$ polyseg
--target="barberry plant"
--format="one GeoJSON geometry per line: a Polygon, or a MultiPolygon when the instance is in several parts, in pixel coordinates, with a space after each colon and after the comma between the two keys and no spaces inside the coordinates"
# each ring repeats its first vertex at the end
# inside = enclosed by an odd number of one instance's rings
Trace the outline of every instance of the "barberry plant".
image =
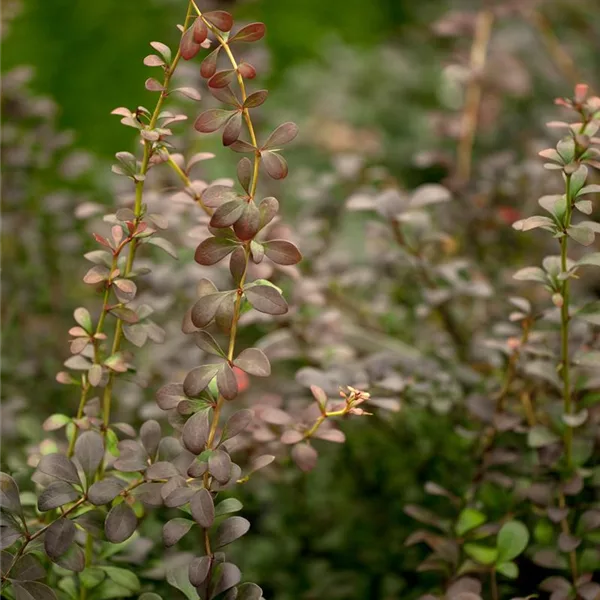
{"type": "Polygon", "coordinates": [[[488,389],[474,390],[466,400],[470,419],[482,421],[482,429],[462,432],[472,443],[476,466],[469,486],[464,490],[448,490],[430,481],[424,488],[428,494],[445,499],[449,506],[443,516],[414,505],[405,506],[406,513],[434,530],[417,530],[405,541],[408,545],[424,543],[432,551],[418,569],[442,572],[446,598],[532,598],[547,592],[552,599],[586,600],[600,597],[600,584],[594,578],[600,564],[597,545],[600,522],[597,502],[598,468],[595,464],[598,420],[593,391],[597,385],[595,375],[599,362],[594,328],[598,323],[598,302],[577,301],[572,292],[589,267],[600,266],[600,253],[572,248],[573,244],[585,247],[591,245],[599,228],[597,222],[586,219],[592,212],[591,196],[600,191],[600,185],[588,183],[589,167],[600,168],[597,131],[600,125],[600,98],[589,94],[588,85],[577,85],[573,98],[557,100],[557,104],[577,114],[575,122],[553,121],[548,127],[566,130],[566,135],[552,148],[539,152],[547,169],[562,173],[563,193],[541,197],[538,204],[550,215],[534,216],[516,221],[513,226],[518,232],[539,229],[552,233],[558,253],[544,257],[542,267],[528,266],[514,273],[514,280],[542,284],[550,297],[550,307],[535,308],[526,297],[509,298],[514,308],[503,331],[511,333],[509,338],[490,340],[491,347],[501,349],[506,359],[502,375],[495,384],[490,380],[488,389]],[[534,564],[543,574],[528,579],[526,570],[534,564]]]}
{"type": "MultiPolygon", "coordinates": [[[[41,454],[33,475],[37,496],[22,492],[9,474],[1,474],[2,540],[2,595],[10,600],[71,598],[75,600],[98,600],[130,597],[142,592],[141,600],[156,600],[160,596],[144,589],[137,575],[117,562],[150,508],[178,509],[181,513],[163,524],[163,541],[167,549],[194,531],[196,556],[190,562],[166,572],[167,582],[191,600],[220,598],[252,600],[263,598],[260,586],[242,581],[241,570],[227,558],[224,548],[248,532],[251,523],[237,514],[243,505],[233,497],[220,498],[220,492],[233,487],[273,461],[275,456],[263,453],[251,461],[245,473],[231,458],[236,440],[252,423],[255,414],[247,408],[231,411],[228,404],[239,396],[241,376],[269,377],[272,365],[263,351],[253,346],[240,351],[236,344],[241,315],[251,310],[277,317],[289,309],[281,290],[267,279],[251,278],[252,265],[267,260],[286,267],[301,261],[299,249],[288,240],[268,237],[268,226],[277,218],[279,203],[274,197],[257,197],[261,167],[271,179],[284,179],[289,169],[280,149],[297,136],[297,126],[289,122],[281,125],[259,143],[251,112],[267,100],[266,89],[248,93],[245,84],[257,75],[254,66],[234,56],[236,46],[259,41],[265,34],[264,23],[251,23],[233,32],[233,16],[221,10],[203,13],[194,1],[189,2],[177,53],[161,42],[150,43],[156,53],[144,58],[145,65],[162,70],[162,78],[147,78],[145,88],[159,94],[154,108],[114,109],[123,124],[138,131],[142,157],[126,152],[117,153],[113,172],[131,180],[134,190],[133,204],[105,217],[111,233],[93,235],[100,248],[84,255],[92,264],[83,281],[96,288],[103,299],[97,317],[84,307],[75,309],[70,345],[71,355],[56,379],[80,392],[76,415],[53,414],[44,424],[45,431],[65,431],[65,450],[41,454]],[[145,271],[135,263],[140,250],[152,245],[176,257],[176,247],[159,233],[168,227],[164,216],[148,212],[143,197],[148,173],[161,165],[169,166],[183,183],[183,191],[204,213],[209,235],[198,246],[194,259],[205,268],[228,258],[233,289],[220,290],[206,277],[197,284],[198,299],[183,319],[183,332],[192,336],[207,361],[189,372],[182,383],[165,384],[157,393],[157,402],[176,432],[165,437],[158,421],[146,420],[137,432],[130,424],[115,422],[112,417],[121,380],[135,378],[134,350],[149,341],[162,342],[166,333],[151,319],[152,307],[136,302],[137,288],[145,271]],[[236,168],[240,191],[226,184],[204,185],[190,177],[191,168],[206,156],[199,154],[184,161],[171,143],[172,126],[188,118],[163,107],[174,92],[200,101],[200,93],[193,87],[173,88],[172,81],[177,65],[214,46],[199,66],[210,93],[227,107],[204,110],[193,124],[198,133],[211,133],[221,129],[223,145],[243,155],[236,168]],[[219,65],[221,55],[229,62],[225,69],[219,65]],[[241,139],[244,125],[249,139],[241,139]]],[[[318,454],[310,444],[312,436],[339,442],[341,432],[323,424],[331,418],[366,413],[359,406],[369,395],[353,388],[342,393],[343,402],[330,401],[319,387],[312,387],[319,413],[314,422],[292,425],[287,414],[282,424],[288,427],[285,443],[294,444],[293,457],[304,471],[313,467],[318,454]]]]}

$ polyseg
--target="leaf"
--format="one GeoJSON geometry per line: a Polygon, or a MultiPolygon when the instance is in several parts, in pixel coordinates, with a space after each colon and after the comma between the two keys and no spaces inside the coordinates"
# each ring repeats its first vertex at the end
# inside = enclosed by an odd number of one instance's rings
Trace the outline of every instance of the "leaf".
{"type": "Polygon", "coordinates": [[[292,457],[297,465],[302,471],[307,472],[311,471],[316,465],[318,457],[318,453],[313,447],[306,443],[299,443],[294,446],[292,450],[292,457]]]}
{"type": "Polygon", "coordinates": [[[276,263],[282,265],[292,265],[296,264],[302,260],[302,256],[297,247],[291,242],[284,240],[271,240],[263,244],[266,256],[276,263]]]}
{"type": "Polygon", "coordinates": [[[511,579],[517,579],[519,572],[517,565],[513,562],[505,562],[496,565],[496,570],[503,575],[511,579]]]}
{"type": "Polygon", "coordinates": [[[237,600],[262,600],[263,589],[254,583],[247,582],[238,586],[237,590],[238,592],[237,596],[237,600]]]}
{"type": "Polygon", "coordinates": [[[259,90],[248,95],[243,105],[244,108],[254,108],[259,106],[263,104],[267,98],[268,94],[268,90],[259,90]]]}
{"type": "Polygon", "coordinates": [[[29,581],[27,582],[13,582],[13,587],[15,594],[15,600],[57,600],[57,597],[54,591],[46,585],[39,582],[29,581]]]}
{"type": "Polygon", "coordinates": [[[194,414],[185,424],[182,431],[182,441],[184,446],[191,452],[197,455],[204,451],[209,433],[209,409],[202,410],[194,414]]]}
{"type": "Polygon", "coordinates": [[[186,535],[194,524],[192,520],[184,518],[175,518],[165,523],[163,530],[163,540],[166,547],[171,547],[186,535]]]}
{"type": "Polygon", "coordinates": [[[588,246],[593,243],[595,238],[595,234],[593,230],[583,224],[579,224],[577,225],[573,225],[567,228],[567,233],[572,239],[585,246],[588,246]]]}
{"type": "Polygon", "coordinates": [[[106,576],[105,572],[101,569],[96,567],[87,567],[79,574],[79,579],[84,588],[88,589],[92,589],[99,585],[105,578],[106,576]]]}
{"type": "Polygon", "coordinates": [[[186,395],[191,398],[195,398],[199,396],[201,392],[205,389],[220,370],[220,364],[210,364],[198,367],[189,372],[183,382],[183,388],[186,395]]]}
{"type": "Polygon", "coordinates": [[[104,443],[101,435],[95,431],[86,431],[79,436],[75,444],[75,448],[74,452],[75,456],[81,465],[88,481],[91,481],[102,461],[104,456],[104,443]]]}
{"type": "Polygon", "coordinates": [[[592,193],[600,193],[600,185],[598,184],[592,184],[582,188],[577,195],[581,196],[592,193]]]}
{"type": "Polygon", "coordinates": [[[197,346],[204,351],[210,354],[218,356],[224,357],[226,356],[224,352],[221,348],[218,343],[213,336],[208,333],[204,331],[202,331],[195,333],[194,340],[197,346]]]}
{"type": "Polygon", "coordinates": [[[160,507],[163,503],[161,494],[161,490],[164,484],[159,482],[147,482],[136,488],[133,493],[138,500],[150,507],[160,507]]]}
{"type": "Polygon", "coordinates": [[[149,456],[154,457],[158,449],[162,436],[161,425],[155,420],[152,419],[144,422],[140,429],[140,438],[143,446],[149,456]]]}
{"type": "Polygon", "coordinates": [[[133,310],[126,307],[118,307],[111,308],[110,313],[117,318],[127,323],[131,324],[138,323],[139,319],[138,315],[133,310]]]}
{"type": "Polygon", "coordinates": [[[149,466],[145,473],[146,479],[151,480],[169,479],[173,477],[177,477],[179,474],[179,472],[175,466],[171,463],[167,461],[159,461],[149,466]]]}
{"type": "Polygon", "coordinates": [[[42,456],[37,468],[40,472],[50,476],[70,483],[77,484],[81,484],[77,471],[73,462],[63,455],[56,453],[42,456]]]}
{"type": "Polygon", "coordinates": [[[520,220],[513,223],[512,226],[515,230],[523,231],[527,231],[538,228],[543,228],[552,231],[557,228],[554,221],[548,217],[542,216],[535,216],[520,220]]]}
{"type": "Polygon", "coordinates": [[[233,362],[233,364],[247,373],[261,377],[268,377],[271,373],[271,367],[268,359],[262,350],[255,348],[250,348],[243,350],[233,362]]]}
{"type": "Polygon", "coordinates": [[[238,64],[238,72],[243,78],[248,79],[252,79],[256,77],[256,69],[250,64],[246,62],[242,62],[238,64]]]}
{"type": "Polygon", "coordinates": [[[221,128],[234,113],[235,112],[221,109],[209,109],[199,115],[194,124],[194,128],[201,133],[211,133],[216,131],[221,128]]]}
{"type": "Polygon", "coordinates": [[[260,226],[260,214],[259,210],[254,202],[250,202],[245,204],[243,213],[235,223],[233,228],[237,237],[244,242],[250,240],[258,233],[260,226]]]}
{"type": "Polygon", "coordinates": [[[192,26],[193,32],[193,39],[196,44],[202,44],[206,39],[208,35],[208,29],[202,18],[198,17],[195,20],[192,26]]]}
{"type": "Polygon", "coordinates": [[[138,592],[141,588],[141,584],[138,578],[132,570],[118,567],[101,565],[99,566],[113,582],[122,588],[121,592],[129,592],[128,595],[138,592]]]}
{"type": "Polygon", "coordinates": [[[584,256],[575,263],[576,266],[600,266],[600,252],[589,253],[584,256]]]}
{"type": "Polygon", "coordinates": [[[97,506],[107,504],[116,498],[125,488],[127,484],[123,480],[112,477],[108,477],[92,484],[88,491],[88,498],[91,503],[97,506]]]}
{"type": "Polygon", "coordinates": [[[572,197],[576,197],[580,191],[584,187],[588,174],[588,168],[584,165],[580,165],[575,172],[571,174],[570,179],[569,191],[572,197]]]}
{"type": "MultiPolygon", "coordinates": [[[[199,598],[198,594],[189,579],[188,571],[189,572],[188,566],[182,565],[174,568],[168,569],[166,574],[167,582],[173,587],[181,591],[188,600],[198,600],[199,598]]],[[[204,597],[202,600],[206,600],[204,597]]]]}
{"type": "Polygon", "coordinates": [[[260,40],[265,35],[266,29],[265,24],[258,22],[254,22],[242,28],[234,35],[229,39],[229,43],[235,42],[254,42],[260,40]]]}
{"type": "Polygon", "coordinates": [[[541,268],[537,267],[527,267],[517,271],[517,272],[513,274],[513,278],[517,280],[524,281],[534,281],[542,283],[547,283],[546,274],[541,268]]]}
{"type": "Polygon", "coordinates": [[[91,316],[89,312],[86,308],[80,307],[75,309],[74,314],[74,319],[83,329],[89,333],[92,333],[93,327],[91,316]]]}
{"type": "Polygon", "coordinates": [[[220,483],[224,484],[230,479],[232,462],[229,454],[222,450],[218,450],[210,454],[208,461],[208,468],[211,475],[220,483]]]}
{"type": "Polygon", "coordinates": [[[242,410],[235,412],[227,421],[222,433],[220,443],[232,438],[239,434],[246,429],[248,425],[252,422],[254,415],[253,411],[249,409],[242,409],[242,410]]]}
{"type": "Polygon", "coordinates": [[[196,327],[201,328],[206,327],[213,319],[219,307],[225,298],[227,294],[220,292],[213,294],[209,294],[199,299],[192,308],[191,317],[192,322],[196,327]]]}
{"type": "Polygon", "coordinates": [[[266,170],[270,177],[276,180],[284,179],[288,173],[288,166],[286,161],[278,152],[262,150],[261,153],[261,157],[266,170]]]}
{"type": "Polygon", "coordinates": [[[210,599],[214,598],[223,592],[233,587],[239,583],[241,579],[241,573],[238,567],[234,564],[225,562],[217,566],[215,573],[211,579],[216,582],[211,592],[210,599]]]}
{"type": "Polygon", "coordinates": [[[45,512],[65,505],[79,498],[79,492],[74,489],[69,483],[62,481],[57,481],[50,484],[47,488],[43,490],[38,499],[38,510],[41,512],[45,512]]]}
{"type": "Polygon", "coordinates": [[[146,238],[146,243],[157,247],[161,249],[175,259],[178,259],[177,251],[172,243],[164,238],[155,236],[151,236],[153,237],[146,238]]]}
{"type": "Polygon", "coordinates": [[[237,512],[243,509],[243,505],[238,499],[234,498],[227,498],[219,503],[215,508],[215,516],[220,516],[237,512]]]}
{"type": "Polygon", "coordinates": [[[195,57],[201,48],[201,44],[195,41],[194,36],[194,27],[193,25],[187,29],[183,35],[180,42],[180,48],[181,56],[186,60],[190,60],[195,57]]]}
{"type": "Polygon", "coordinates": [[[479,544],[471,543],[464,544],[465,553],[479,563],[485,565],[493,565],[497,560],[497,551],[495,548],[491,548],[479,544]]]}
{"type": "Polygon", "coordinates": [[[74,540],[76,532],[76,528],[73,522],[66,518],[59,518],[50,525],[44,535],[44,548],[48,556],[51,560],[55,560],[65,553],[74,540]]]}
{"type": "Polygon", "coordinates": [[[186,399],[185,395],[183,391],[183,386],[180,384],[170,383],[160,388],[156,395],[156,400],[159,407],[163,410],[170,410],[177,407],[178,403],[182,400],[186,399]]]}
{"type": "Polygon", "coordinates": [[[498,533],[497,542],[497,563],[504,563],[512,560],[521,554],[525,549],[529,541],[529,533],[524,524],[519,521],[513,520],[504,524],[498,533]]]}
{"type": "Polygon", "coordinates": [[[33,581],[45,578],[46,574],[45,570],[40,563],[38,559],[31,554],[26,554],[20,558],[12,569],[10,575],[11,579],[23,581],[33,581]]]}
{"type": "Polygon", "coordinates": [[[260,312],[272,315],[281,315],[287,313],[288,309],[288,305],[279,291],[273,287],[268,285],[258,285],[245,288],[244,292],[248,300],[253,307],[260,312]]]}
{"type": "Polygon", "coordinates": [[[217,10],[213,11],[207,12],[202,16],[221,31],[225,32],[230,31],[233,25],[233,18],[230,13],[222,10],[217,10]]]}
{"type": "Polygon", "coordinates": [[[218,47],[205,57],[201,64],[200,73],[203,78],[208,79],[214,75],[216,71],[217,67],[217,61],[221,46],[219,45],[218,47]]]}
{"type": "Polygon", "coordinates": [[[236,516],[228,518],[219,525],[216,532],[215,544],[215,548],[221,548],[238,539],[247,533],[250,528],[250,524],[248,520],[242,517],[236,516]]]}
{"type": "Polygon", "coordinates": [[[65,569],[79,573],[85,569],[85,555],[81,547],[76,544],[72,544],[66,552],[56,559],[56,564],[65,569]]]}
{"type": "Polygon", "coordinates": [[[232,400],[238,395],[238,386],[237,379],[233,370],[228,363],[223,363],[217,374],[217,386],[220,394],[227,400],[232,400]]]}
{"type": "Polygon", "coordinates": [[[14,479],[4,472],[0,472],[0,508],[4,509],[11,513],[22,513],[19,491],[19,489],[14,479]]]}
{"type": "Polygon", "coordinates": [[[105,523],[105,533],[108,540],[113,543],[120,543],[125,541],[135,532],[137,525],[137,518],[130,506],[123,502],[113,507],[108,514],[105,523]]]}
{"type": "Polygon", "coordinates": [[[192,585],[196,586],[200,586],[206,579],[210,570],[211,564],[212,563],[211,558],[207,556],[192,559],[189,568],[189,579],[192,585]]]}
{"type": "Polygon", "coordinates": [[[190,509],[193,517],[200,527],[207,529],[211,527],[214,521],[215,515],[215,509],[213,499],[208,489],[202,488],[194,495],[190,501],[190,509]]]}
{"type": "Polygon", "coordinates": [[[529,429],[527,441],[529,446],[533,448],[540,448],[558,442],[560,438],[549,429],[542,425],[537,425],[529,429]]]}
{"type": "Polygon", "coordinates": [[[298,135],[298,128],[296,124],[292,122],[286,122],[277,127],[268,138],[262,148],[266,150],[276,148],[286,144],[293,140],[298,135]]]}
{"type": "Polygon", "coordinates": [[[486,522],[486,516],[478,510],[471,508],[464,508],[459,515],[455,527],[457,535],[462,536],[469,531],[478,527],[486,522]]]}
{"type": "MultiPolygon", "coordinates": [[[[247,203],[240,199],[222,203],[217,209],[213,215],[210,222],[210,227],[222,228],[232,226],[240,217],[244,211],[247,203]]],[[[231,248],[231,243],[228,239],[229,245],[231,248]]],[[[233,249],[232,247],[229,251],[230,253],[233,249]]]]}
{"type": "Polygon", "coordinates": [[[229,120],[226,125],[223,131],[222,138],[223,145],[226,147],[230,146],[236,141],[237,141],[241,133],[242,127],[242,112],[237,110],[229,120]]]}

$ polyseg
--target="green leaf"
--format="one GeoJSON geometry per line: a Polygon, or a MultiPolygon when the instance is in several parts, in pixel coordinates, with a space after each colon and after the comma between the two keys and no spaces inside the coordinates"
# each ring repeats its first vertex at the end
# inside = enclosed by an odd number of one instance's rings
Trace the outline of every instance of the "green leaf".
{"type": "Polygon", "coordinates": [[[79,574],[79,578],[83,586],[87,589],[91,589],[97,586],[104,580],[106,576],[105,572],[101,569],[96,567],[88,567],[83,571],[79,574]]]}
{"type": "Polygon", "coordinates": [[[499,531],[497,539],[497,547],[498,555],[497,562],[502,563],[510,561],[521,554],[527,546],[529,539],[529,532],[523,523],[515,520],[505,523],[499,531]]]}
{"type": "Polygon", "coordinates": [[[103,570],[110,579],[116,584],[129,591],[130,594],[138,592],[141,586],[139,579],[131,570],[127,569],[110,566],[100,566],[99,568],[103,570]]]}
{"type": "Polygon", "coordinates": [[[479,563],[485,565],[491,565],[496,562],[498,553],[496,549],[473,543],[464,544],[465,553],[479,563]]]}
{"type": "Polygon", "coordinates": [[[513,562],[507,562],[496,565],[496,570],[503,575],[511,579],[517,579],[519,571],[517,565],[513,562]]]}
{"type": "Polygon", "coordinates": [[[547,427],[540,425],[536,425],[528,432],[528,445],[533,448],[540,448],[551,444],[557,442],[560,438],[549,429],[547,427]]]}
{"type": "Polygon", "coordinates": [[[181,591],[185,595],[188,600],[199,600],[199,597],[194,587],[189,580],[188,571],[188,565],[178,567],[168,570],[166,575],[167,581],[171,586],[181,591]]]}
{"type": "Polygon", "coordinates": [[[467,532],[485,523],[486,521],[486,516],[481,512],[472,508],[465,508],[460,514],[456,523],[455,528],[457,535],[462,536],[467,532]]]}

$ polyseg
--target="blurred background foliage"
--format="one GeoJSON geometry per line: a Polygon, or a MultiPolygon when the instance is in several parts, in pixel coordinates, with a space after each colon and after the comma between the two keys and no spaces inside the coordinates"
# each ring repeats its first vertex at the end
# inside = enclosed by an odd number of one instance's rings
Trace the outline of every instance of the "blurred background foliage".
{"type": "MultiPolygon", "coordinates": [[[[72,276],[85,273],[81,253],[92,248],[83,208],[90,203],[111,206],[118,191],[108,164],[115,151],[132,149],[132,134],[108,114],[114,107],[150,104],[151,94],[142,87],[148,71],[141,63],[151,39],[176,44],[183,2],[172,0],[103,0],[99,2],[3,1],[3,283],[2,290],[3,466],[23,471],[26,450],[41,444],[45,434],[38,425],[52,412],[74,412],[73,392],[53,379],[68,354],[67,333],[74,307],[89,303],[94,294],[72,276]],[[16,67],[32,66],[31,75],[16,67]]],[[[482,3],[468,0],[370,0],[242,0],[217,4],[232,11],[237,21],[264,20],[268,30],[266,44],[257,58],[261,80],[252,86],[270,88],[269,106],[259,117],[262,132],[288,118],[301,124],[301,141],[288,156],[292,173],[281,194],[283,207],[301,248],[309,253],[314,233],[305,225],[316,216],[326,224],[316,232],[339,252],[333,271],[351,263],[370,269],[363,247],[363,217],[342,212],[347,197],[372,177],[408,189],[422,183],[446,182],[452,172],[473,37],[473,16],[482,3]]],[[[237,548],[249,579],[258,581],[272,600],[366,599],[418,598],[436,577],[414,571],[423,554],[402,544],[415,525],[402,511],[407,502],[437,503],[435,498],[423,499],[422,485],[430,479],[459,491],[472,477],[464,443],[437,411],[406,406],[391,418],[375,417],[346,425],[347,444],[324,451],[317,470],[305,476],[287,462],[278,476],[249,483],[245,500],[253,532],[237,548]]],[[[552,98],[568,94],[579,77],[596,88],[600,71],[600,12],[594,0],[513,1],[493,4],[505,11],[495,24],[483,81],[483,99],[473,152],[474,178],[462,197],[472,202],[467,212],[459,212],[461,226],[452,243],[477,260],[488,278],[498,280],[510,263],[518,264],[527,249],[514,239],[507,225],[536,201],[544,178],[528,166],[552,112],[552,98]],[[543,21],[523,16],[543,14],[543,21]]],[[[393,305],[376,317],[378,335],[416,345],[425,334],[407,312],[415,291],[400,280],[388,289],[393,305]]],[[[154,388],[175,378],[174,365],[189,359],[172,351],[168,364],[148,373],[148,390],[123,394],[123,415],[150,414],[154,388]]],[[[221,152],[218,140],[187,133],[187,149],[215,151],[218,156],[203,172],[207,179],[231,174],[232,158],[221,152]]],[[[159,280],[155,293],[162,326],[177,333],[182,297],[159,280]]],[[[177,285],[192,286],[197,277],[189,249],[183,249],[177,285]]],[[[293,361],[279,371],[292,379],[296,368],[322,365],[293,361]]],[[[367,306],[377,300],[364,289],[356,294],[367,306]]],[[[258,337],[267,331],[257,322],[247,335],[258,337]]],[[[158,552],[147,557],[149,566],[162,561],[158,552]]],[[[362,326],[368,319],[359,313],[355,318],[362,326]]]]}

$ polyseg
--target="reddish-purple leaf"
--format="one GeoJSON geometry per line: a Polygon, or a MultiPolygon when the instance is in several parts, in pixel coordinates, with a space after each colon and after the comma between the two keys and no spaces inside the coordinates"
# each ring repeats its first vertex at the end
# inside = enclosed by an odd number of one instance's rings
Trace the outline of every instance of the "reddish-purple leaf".
{"type": "Polygon", "coordinates": [[[192,26],[193,32],[193,39],[196,44],[202,44],[206,40],[208,33],[208,29],[202,18],[198,17],[194,22],[192,26]]]}
{"type": "Polygon", "coordinates": [[[246,62],[243,62],[238,65],[238,71],[241,76],[246,79],[254,79],[256,76],[256,69],[250,64],[246,62]]]}
{"type": "Polygon", "coordinates": [[[270,375],[271,371],[271,367],[268,359],[262,350],[255,348],[249,348],[242,351],[234,361],[234,365],[246,372],[255,376],[266,377],[270,375]]]}
{"type": "Polygon", "coordinates": [[[235,74],[235,70],[224,70],[216,73],[209,80],[207,85],[211,88],[222,88],[226,87],[233,81],[235,74]]]}
{"type": "Polygon", "coordinates": [[[237,168],[237,176],[240,183],[243,189],[247,192],[249,191],[253,170],[253,166],[251,161],[247,157],[243,157],[238,163],[237,168]]]}
{"type": "Polygon", "coordinates": [[[218,47],[205,57],[201,64],[200,73],[203,78],[208,79],[212,77],[215,73],[217,69],[217,61],[221,46],[216,46],[218,47]]]}
{"type": "Polygon", "coordinates": [[[268,90],[259,90],[249,95],[244,103],[244,108],[254,108],[262,105],[265,101],[268,95],[268,90]]]}
{"type": "Polygon", "coordinates": [[[208,468],[211,475],[219,482],[223,484],[227,482],[231,475],[231,469],[232,463],[229,454],[222,450],[217,450],[211,454],[208,460],[208,468]]]}
{"type": "Polygon", "coordinates": [[[288,425],[292,423],[292,418],[289,414],[282,410],[276,407],[268,406],[261,410],[260,414],[260,418],[267,423],[275,425],[288,425]]]}
{"type": "Polygon", "coordinates": [[[210,93],[221,102],[237,108],[242,107],[237,97],[228,85],[227,86],[222,88],[209,88],[210,93]]]}
{"type": "Polygon", "coordinates": [[[226,296],[219,306],[215,315],[215,322],[220,329],[225,333],[229,333],[233,319],[235,303],[235,293],[231,293],[226,296]]]}
{"type": "Polygon", "coordinates": [[[255,286],[246,288],[244,291],[248,300],[253,307],[260,312],[272,315],[281,315],[286,313],[288,309],[287,303],[279,291],[270,285],[257,285],[255,286]]]}
{"type": "Polygon", "coordinates": [[[217,375],[217,386],[222,396],[228,400],[232,400],[238,395],[238,388],[237,379],[231,367],[228,363],[224,363],[221,367],[217,375]]]}
{"type": "Polygon", "coordinates": [[[210,224],[211,227],[222,228],[231,226],[238,220],[244,211],[247,203],[240,199],[238,199],[223,204],[216,210],[211,219],[210,224]]]}
{"type": "Polygon", "coordinates": [[[223,145],[227,147],[234,143],[239,137],[241,133],[242,125],[242,112],[238,112],[232,116],[227,123],[223,131],[222,138],[223,145]]]}
{"type": "Polygon", "coordinates": [[[299,443],[292,448],[292,457],[300,469],[305,472],[311,471],[315,467],[318,457],[317,451],[311,446],[305,443],[299,443]]]}
{"type": "Polygon", "coordinates": [[[245,203],[244,211],[234,225],[234,231],[238,238],[243,241],[251,240],[258,233],[260,226],[260,214],[259,210],[254,202],[245,203]]]}
{"type": "Polygon", "coordinates": [[[182,441],[185,448],[196,455],[200,454],[205,448],[209,433],[209,410],[201,410],[188,419],[182,430],[182,441]]]}
{"type": "Polygon", "coordinates": [[[230,31],[233,25],[233,19],[232,15],[225,11],[220,10],[217,10],[204,13],[204,18],[221,31],[226,32],[230,31]]]}
{"type": "Polygon", "coordinates": [[[137,526],[137,517],[129,505],[123,502],[113,507],[108,514],[105,523],[105,533],[108,540],[113,543],[120,543],[128,539],[134,533],[137,526]]]}
{"type": "Polygon", "coordinates": [[[241,198],[231,187],[220,185],[214,185],[207,188],[202,195],[202,200],[205,205],[211,208],[216,208],[226,202],[241,198]]]}
{"type": "Polygon", "coordinates": [[[244,517],[234,516],[228,518],[219,525],[216,534],[215,547],[220,548],[238,539],[247,533],[250,527],[250,523],[244,517]]]}
{"type": "Polygon", "coordinates": [[[276,263],[282,265],[294,265],[301,261],[302,256],[297,247],[291,242],[284,240],[271,240],[264,243],[265,252],[266,256],[276,263]]]}
{"type": "Polygon", "coordinates": [[[262,160],[266,170],[270,177],[277,180],[284,179],[288,173],[288,166],[286,161],[279,153],[268,151],[262,151],[261,154],[262,160]]]}
{"type": "Polygon", "coordinates": [[[259,22],[255,22],[248,25],[239,30],[234,36],[229,39],[230,43],[235,41],[240,42],[254,42],[260,40],[265,35],[266,29],[265,25],[259,22]]]}
{"type": "Polygon", "coordinates": [[[183,383],[183,388],[186,395],[191,398],[198,397],[202,391],[204,391],[219,370],[220,365],[216,364],[212,364],[208,365],[203,365],[194,369],[188,373],[183,383]]]}
{"type": "Polygon", "coordinates": [[[192,559],[189,568],[189,579],[191,584],[197,587],[201,585],[207,578],[212,562],[211,557],[207,556],[192,559]]]}
{"type": "MultiPolygon", "coordinates": [[[[213,237],[205,239],[197,248],[194,257],[196,262],[202,265],[209,266],[217,263],[236,249],[235,243],[228,239],[213,237]]],[[[221,206],[225,206],[232,203],[227,203],[221,206]]],[[[244,208],[242,205],[240,213],[244,208]]],[[[224,228],[229,225],[223,225],[224,228]]]]}
{"type": "Polygon", "coordinates": [[[215,513],[214,503],[210,493],[207,489],[202,488],[193,496],[190,502],[190,509],[193,517],[200,527],[207,529],[211,527],[214,521],[215,513]]]}
{"type": "Polygon", "coordinates": [[[296,124],[292,122],[286,122],[277,127],[268,138],[263,146],[263,149],[268,149],[277,148],[290,142],[298,135],[298,128],[296,124]]]}
{"type": "Polygon", "coordinates": [[[144,65],[151,67],[153,67],[164,66],[165,64],[164,60],[158,56],[153,54],[150,54],[145,57],[143,61],[144,65]]]}
{"type": "Polygon", "coordinates": [[[278,212],[279,208],[279,204],[276,198],[272,197],[265,197],[260,203],[258,207],[260,215],[260,227],[261,229],[271,222],[278,212]]]}
{"type": "Polygon", "coordinates": [[[246,429],[248,425],[252,422],[254,415],[253,411],[249,409],[243,409],[238,411],[231,416],[224,427],[221,437],[220,443],[232,438],[239,434],[246,429]]]}
{"type": "Polygon", "coordinates": [[[76,532],[76,527],[72,521],[67,518],[60,518],[53,522],[46,531],[44,538],[44,548],[48,556],[51,560],[55,560],[65,553],[74,541],[76,532]]]}
{"type": "Polygon", "coordinates": [[[163,526],[163,540],[166,547],[170,547],[174,545],[188,533],[194,523],[189,519],[179,517],[170,520],[163,526]]]}
{"type": "Polygon", "coordinates": [[[163,91],[164,89],[163,85],[157,80],[153,78],[148,78],[145,82],[145,88],[150,91],[163,91]]]}
{"type": "Polygon", "coordinates": [[[201,101],[201,94],[195,88],[189,87],[181,87],[173,90],[173,91],[181,94],[192,100],[197,101],[201,101]]]}
{"type": "Polygon", "coordinates": [[[200,114],[196,120],[194,126],[197,131],[204,133],[211,133],[221,128],[231,116],[234,112],[221,109],[210,109],[200,114]]]}
{"type": "Polygon", "coordinates": [[[246,261],[244,249],[238,246],[231,256],[230,263],[230,272],[235,283],[238,285],[245,270],[246,266],[246,261]]]}
{"type": "Polygon", "coordinates": [[[194,39],[194,26],[188,28],[181,38],[180,45],[181,56],[186,60],[194,58],[199,51],[201,47],[200,43],[197,43],[194,39]]]}
{"type": "Polygon", "coordinates": [[[257,150],[253,145],[247,142],[239,139],[228,147],[236,152],[241,153],[253,153],[257,150]]]}

